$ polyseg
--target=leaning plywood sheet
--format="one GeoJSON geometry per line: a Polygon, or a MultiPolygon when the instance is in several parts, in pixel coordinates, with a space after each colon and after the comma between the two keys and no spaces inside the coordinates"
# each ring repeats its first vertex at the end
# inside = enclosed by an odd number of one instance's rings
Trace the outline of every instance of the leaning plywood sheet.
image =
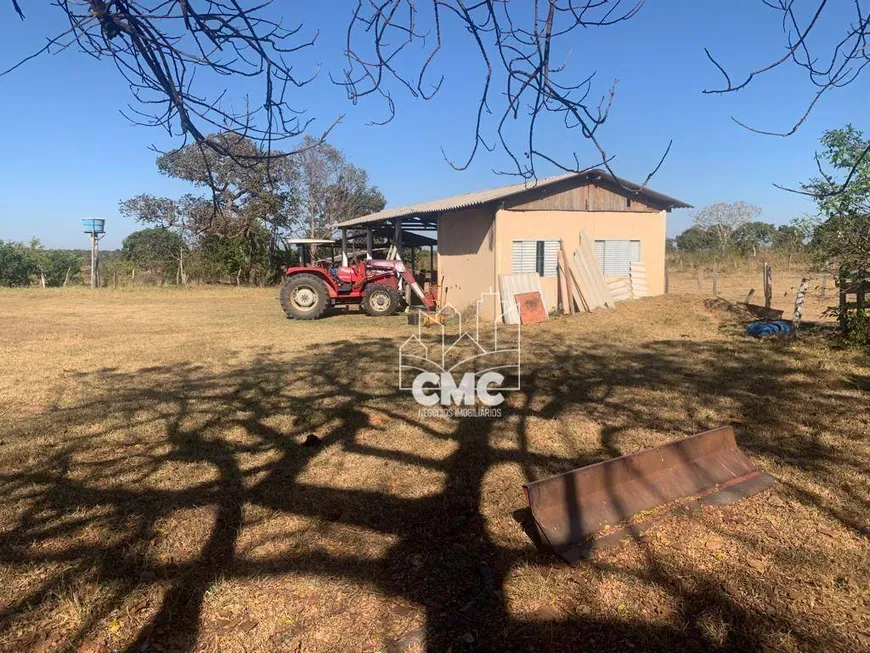
{"type": "Polygon", "coordinates": [[[591,311],[602,306],[594,293],[587,271],[576,255],[567,261],[571,279],[582,303],[583,310],[591,311]]]}
{"type": "Polygon", "coordinates": [[[585,231],[581,231],[580,238],[580,246],[577,253],[584,259],[589,270],[591,281],[602,305],[613,307],[615,303],[611,294],[607,287],[605,279],[597,260],[594,251],[593,241],[585,231]]]}
{"type": "Polygon", "coordinates": [[[631,262],[630,265],[630,274],[632,294],[635,298],[649,296],[646,266],[640,263],[631,262]]]}
{"type": "Polygon", "coordinates": [[[503,316],[505,323],[513,325],[520,324],[520,318],[515,299],[516,294],[531,292],[537,292],[544,296],[541,288],[539,275],[535,272],[523,273],[499,276],[499,291],[503,316]]]}
{"type": "Polygon", "coordinates": [[[569,282],[566,277],[566,270],[562,250],[560,249],[557,254],[557,269],[558,277],[559,299],[558,303],[561,307],[563,314],[568,315],[574,313],[574,309],[572,296],[568,289],[569,287],[569,282]]]}
{"type": "Polygon", "coordinates": [[[632,298],[632,293],[630,277],[627,275],[616,277],[607,281],[607,285],[615,301],[623,301],[632,298]]]}
{"type": "Polygon", "coordinates": [[[573,301],[572,312],[582,312],[590,310],[586,299],[581,293],[577,278],[577,274],[574,269],[576,267],[572,259],[567,256],[563,250],[561,251],[562,259],[562,263],[565,273],[565,278],[569,296],[573,301]]]}

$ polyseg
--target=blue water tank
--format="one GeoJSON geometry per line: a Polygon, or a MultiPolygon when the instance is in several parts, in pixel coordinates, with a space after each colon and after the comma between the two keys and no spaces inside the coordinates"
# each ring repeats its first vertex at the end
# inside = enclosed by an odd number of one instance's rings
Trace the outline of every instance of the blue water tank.
{"type": "Polygon", "coordinates": [[[104,233],[105,220],[103,219],[88,218],[82,220],[83,231],[86,233],[104,233]]]}

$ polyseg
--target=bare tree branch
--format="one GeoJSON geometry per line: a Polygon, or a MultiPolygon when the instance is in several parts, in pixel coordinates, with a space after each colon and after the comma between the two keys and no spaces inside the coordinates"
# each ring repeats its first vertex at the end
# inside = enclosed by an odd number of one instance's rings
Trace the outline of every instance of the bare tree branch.
{"type": "MultiPolygon", "coordinates": [[[[290,29],[268,16],[269,0],[245,8],[236,0],[57,0],[53,3],[64,15],[70,27],[0,75],[7,74],[42,53],[55,53],[74,44],[90,57],[111,60],[128,84],[135,100],[123,113],[134,123],[164,128],[171,136],[182,136],[182,146],[192,141],[212,149],[223,147],[219,140],[206,138],[210,132],[232,132],[263,145],[254,156],[282,157],[294,154],[293,148],[278,152],[272,145],[300,136],[313,122],[289,104],[288,89],[304,86],[318,73],[299,78],[287,61],[287,56],[313,45],[316,38],[300,39],[301,25],[290,29]],[[246,79],[263,89],[260,100],[253,103],[246,96],[243,106],[233,106],[223,91],[212,97],[198,92],[197,73],[246,79]]],[[[24,17],[17,0],[12,0],[14,11],[24,17]]],[[[245,157],[237,152],[219,151],[224,156],[245,157]]],[[[340,118],[322,132],[322,140],[340,118]]]]}
{"type": "Polygon", "coordinates": [[[600,98],[592,94],[592,74],[580,75],[579,81],[566,78],[571,49],[585,30],[612,26],[635,17],[645,0],[536,0],[532,2],[509,2],[505,0],[358,0],[346,37],[346,66],[343,79],[333,81],[343,86],[354,103],[372,95],[384,100],[388,113],[382,122],[389,122],[396,113],[391,88],[396,85],[414,97],[431,99],[442,86],[443,74],[434,83],[428,81],[445,46],[446,28],[451,27],[451,40],[466,35],[482,68],[477,95],[472,140],[469,152],[464,157],[443,156],[454,169],[466,169],[482,147],[489,151],[499,146],[511,162],[510,169],[496,172],[537,179],[537,166],[543,161],[565,171],[578,171],[601,165],[612,173],[611,161],[598,132],[609,117],[616,85],[600,98]],[[553,116],[566,128],[579,131],[580,141],[590,143],[597,156],[591,165],[582,165],[576,150],[565,158],[555,156],[552,146],[544,143],[540,125],[553,116]],[[554,61],[555,52],[566,51],[561,61],[554,61]],[[423,47],[422,57],[413,58],[423,47]]]}
{"type": "MultiPolygon", "coordinates": [[[[805,6],[792,0],[761,0],[765,6],[781,14],[782,32],[786,48],[783,55],[749,73],[741,83],[734,83],[723,65],[706,48],[704,52],[725,80],[723,87],[704,90],[707,94],[724,94],[737,92],[747,87],[758,79],[780,68],[788,66],[804,71],[816,91],[787,129],[764,129],[751,126],[748,122],[732,117],[733,121],[748,130],[760,134],[785,137],[792,135],[804,124],[821,99],[832,91],[853,83],[870,63],[870,47],[867,40],[870,35],[870,14],[862,6],[867,0],[851,0],[853,19],[841,27],[840,37],[833,44],[829,43],[820,25],[835,9],[842,11],[847,3],[831,3],[827,0],[819,0],[807,13],[801,13],[805,6]]],[[[870,153],[869,148],[854,164],[842,183],[832,183],[828,193],[836,194],[844,191],[852,181],[856,170],[870,153]]],[[[795,189],[775,184],[779,188],[804,195],[815,195],[805,189],[795,189]]]]}

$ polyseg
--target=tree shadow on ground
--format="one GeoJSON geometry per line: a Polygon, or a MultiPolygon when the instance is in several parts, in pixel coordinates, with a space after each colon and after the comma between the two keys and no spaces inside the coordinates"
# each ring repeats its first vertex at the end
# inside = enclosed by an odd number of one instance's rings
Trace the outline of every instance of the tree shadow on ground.
{"type": "MultiPolygon", "coordinates": [[[[18,450],[0,476],[0,488],[7,503],[0,546],[6,571],[43,569],[28,591],[3,613],[3,640],[23,648],[34,645],[27,627],[77,577],[89,578],[104,588],[76,626],[50,642],[59,649],[96,641],[96,625],[122,609],[136,626],[122,646],[128,651],[201,649],[202,605],[219,580],[266,579],[296,572],[375,588],[381,595],[425,608],[425,628],[385,642],[388,649],[475,650],[757,650],[767,645],[769,632],[789,630],[805,648],[849,648],[850,642],[834,627],[808,629],[786,611],[758,614],[724,589],[720,578],[688,565],[679,577],[661,565],[650,549],[642,572],[632,572],[595,560],[586,563],[602,574],[634,574],[674,599],[679,617],[673,621],[620,619],[594,609],[548,618],[516,616],[502,591],[511,573],[526,565],[562,567],[556,559],[531,547],[517,550],[494,539],[484,511],[499,508],[499,499],[485,496],[486,474],[498,465],[519,465],[527,481],[625,453],[623,438],[638,430],[662,433],[662,442],[713,426],[712,417],[730,416],[748,456],[790,465],[812,475],[815,482],[786,489],[798,501],[815,507],[855,533],[866,536],[867,501],[860,488],[839,485],[834,477],[846,470],[868,474],[867,459],[819,437],[833,425],[853,424],[857,406],[852,389],[832,371],[809,377],[790,351],[762,352],[753,342],[660,340],[620,350],[601,342],[574,343],[544,330],[529,339],[536,355],[524,371],[522,390],[510,398],[504,414],[515,423],[516,447],[502,446],[499,419],[461,419],[438,425],[418,416],[416,403],[394,389],[396,341],[345,341],[317,347],[290,361],[274,351],[264,351],[250,364],[216,371],[193,364],[142,369],[131,375],[106,369],[80,382],[94,388],[93,398],[65,407],[62,402],[6,438],[20,444],[39,433],[54,445],[47,451],[18,450]],[[242,554],[240,537],[252,526],[246,513],[255,508],[265,521],[289,515],[307,520],[299,539],[317,540],[318,528],[340,523],[390,538],[391,544],[375,558],[313,548],[256,556],[242,554]],[[336,468],[336,485],[315,484],[302,478],[315,465],[345,456],[438,472],[440,489],[420,496],[353,486],[353,467],[336,468]],[[553,420],[577,410],[601,426],[599,446],[577,455],[550,454],[533,445],[535,420],[553,420]],[[176,560],[154,558],[150,548],[168,518],[208,509],[209,520],[191,554],[176,560]],[[421,432],[452,447],[441,458],[398,446],[374,445],[360,434],[372,429],[421,432]],[[702,625],[712,613],[730,626],[718,641],[702,625]],[[158,596],[157,607],[136,621],[136,607],[144,596],[158,596]],[[662,410],[664,388],[681,402],[662,410]],[[317,434],[317,446],[303,444],[308,433],[317,434]]],[[[594,606],[597,589],[585,588],[594,606]]],[[[244,623],[231,625],[243,637],[244,623]]]]}

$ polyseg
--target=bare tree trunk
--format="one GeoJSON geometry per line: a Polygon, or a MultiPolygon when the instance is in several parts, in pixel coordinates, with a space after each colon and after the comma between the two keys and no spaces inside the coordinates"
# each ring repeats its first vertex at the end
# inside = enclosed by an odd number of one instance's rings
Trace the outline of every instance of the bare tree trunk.
{"type": "Polygon", "coordinates": [[[858,285],[856,291],[856,311],[859,317],[863,318],[865,315],[865,308],[866,304],[865,300],[866,294],[866,284],[865,271],[861,270],[858,275],[857,280],[858,285]]]}
{"type": "Polygon", "coordinates": [[[848,336],[849,330],[847,308],[847,294],[846,290],[847,284],[847,277],[844,271],[841,268],[839,276],[839,313],[838,317],[843,338],[844,337],[848,336]]]}
{"type": "Polygon", "coordinates": [[[712,278],[713,286],[713,294],[718,297],[718,262],[714,260],[713,267],[713,274],[712,278]]]}
{"type": "Polygon", "coordinates": [[[67,287],[69,280],[71,272],[71,268],[68,268],[66,272],[65,277],[63,284],[63,288],[67,287]]]}
{"type": "Polygon", "coordinates": [[[179,253],[179,266],[180,276],[182,284],[186,287],[188,285],[188,281],[186,273],[184,267],[184,252],[183,248],[180,248],[179,253]]]}

